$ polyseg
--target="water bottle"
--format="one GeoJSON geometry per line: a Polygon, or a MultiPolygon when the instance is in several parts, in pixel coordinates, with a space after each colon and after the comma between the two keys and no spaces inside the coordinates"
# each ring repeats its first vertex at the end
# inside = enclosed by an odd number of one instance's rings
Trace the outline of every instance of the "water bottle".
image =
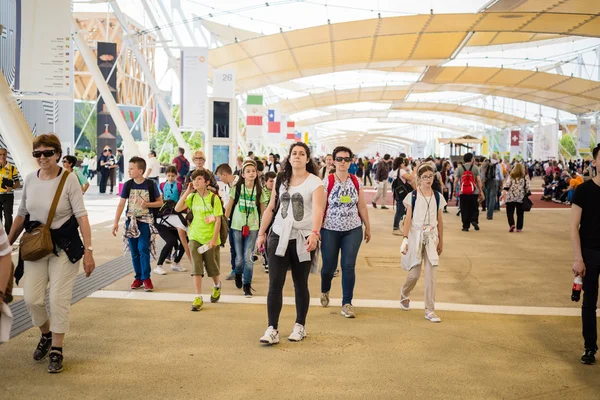
{"type": "Polygon", "coordinates": [[[204,245],[197,249],[197,251],[199,254],[202,254],[206,252],[210,249],[210,246],[208,245],[204,245]]]}
{"type": "Polygon", "coordinates": [[[572,301],[577,302],[580,300],[581,291],[582,287],[582,279],[580,276],[576,276],[574,280],[571,299],[572,301]]]}

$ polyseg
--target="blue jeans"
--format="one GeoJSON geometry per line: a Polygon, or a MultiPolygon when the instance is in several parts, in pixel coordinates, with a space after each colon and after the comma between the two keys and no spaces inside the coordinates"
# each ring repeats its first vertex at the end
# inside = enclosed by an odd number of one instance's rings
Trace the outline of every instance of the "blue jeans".
{"type": "Polygon", "coordinates": [[[498,187],[498,183],[497,179],[492,181],[486,181],[484,189],[486,207],[487,209],[487,218],[493,218],[494,210],[496,205],[497,199],[498,187]]]}
{"type": "Polygon", "coordinates": [[[334,273],[337,268],[339,252],[341,251],[342,288],[343,296],[342,305],[348,304],[352,304],[354,285],[355,287],[355,266],[358,253],[363,237],[362,226],[352,230],[340,232],[323,229],[321,231],[322,243],[321,250],[322,258],[321,281],[321,292],[325,293],[330,291],[334,273]]]}
{"type": "Polygon", "coordinates": [[[252,257],[256,243],[258,231],[250,231],[249,236],[243,238],[242,231],[230,229],[230,232],[233,232],[233,243],[235,247],[235,274],[243,274],[243,284],[251,284],[253,273],[253,264],[252,257]]]}
{"type": "Polygon", "coordinates": [[[393,224],[393,229],[398,229],[399,227],[400,222],[402,218],[406,212],[406,209],[402,201],[400,201],[396,200],[396,207],[394,219],[393,224]]]}
{"type": "Polygon", "coordinates": [[[140,232],[140,236],[137,238],[128,238],[129,246],[132,258],[132,262],[135,274],[135,279],[145,280],[150,278],[151,271],[150,260],[150,226],[146,223],[138,222],[138,228],[140,232]]]}
{"type": "Polygon", "coordinates": [[[573,189],[569,191],[568,194],[567,198],[568,202],[572,203],[572,201],[575,191],[574,189],[573,189]]]}

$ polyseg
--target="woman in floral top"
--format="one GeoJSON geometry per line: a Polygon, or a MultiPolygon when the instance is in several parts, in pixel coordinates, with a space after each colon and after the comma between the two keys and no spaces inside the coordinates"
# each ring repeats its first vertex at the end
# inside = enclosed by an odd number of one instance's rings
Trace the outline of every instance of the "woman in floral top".
{"type": "Polygon", "coordinates": [[[505,183],[502,196],[502,200],[506,202],[506,212],[509,226],[510,226],[509,232],[514,232],[515,230],[514,212],[517,211],[517,217],[516,232],[522,232],[524,221],[524,215],[523,202],[526,194],[530,192],[530,181],[526,175],[524,167],[521,163],[517,163],[506,180],[505,183]]]}

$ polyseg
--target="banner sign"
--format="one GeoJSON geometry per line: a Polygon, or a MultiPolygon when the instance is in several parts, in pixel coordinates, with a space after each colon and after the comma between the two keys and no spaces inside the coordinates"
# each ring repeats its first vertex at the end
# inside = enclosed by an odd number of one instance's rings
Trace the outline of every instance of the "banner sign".
{"type": "Polygon", "coordinates": [[[229,69],[223,69],[221,70],[214,70],[213,79],[213,90],[212,97],[232,99],[235,98],[236,90],[236,83],[235,70],[229,69]]]}
{"type": "Polygon", "coordinates": [[[246,122],[246,140],[255,141],[261,140],[263,131],[263,95],[252,94],[248,94],[246,108],[247,113],[246,122]]]}
{"type": "Polygon", "coordinates": [[[552,159],[557,159],[558,155],[558,124],[550,124],[552,125],[540,126],[535,128],[533,144],[533,159],[542,161],[552,159]]]}
{"type": "MultiPolygon", "coordinates": [[[[117,135],[116,124],[107,109],[104,99],[100,95],[98,91],[97,114],[97,154],[102,156],[102,150],[105,146],[109,146],[112,150],[116,157],[117,135]]],[[[116,102],[117,98],[117,68],[115,68],[109,80],[107,78],[115,63],[117,58],[117,47],[116,43],[102,42],[97,42],[97,62],[104,79],[107,81],[108,86],[116,102]]]]}
{"type": "Polygon", "coordinates": [[[582,119],[578,119],[578,147],[580,153],[589,153],[590,149],[591,139],[591,131],[590,120],[582,119]]]}
{"type": "Polygon", "coordinates": [[[180,126],[185,129],[205,132],[206,126],[208,107],[208,97],[207,93],[208,77],[208,48],[195,48],[184,48],[181,52],[181,95],[180,118],[180,126]]]}
{"type": "Polygon", "coordinates": [[[22,0],[17,3],[17,15],[21,17],[17,22],[17,60],[15,89],[27,92],[43,92],[55,94],[72,94],[72,67],[71,56],[73,49],[71,34],[72,15],[71,0],[22,0]]]}
{"type": "Polygon", "coordinates": [[[511,160],[517,157],[522,155],[521,138],[521,132],[518,130],[514,130],[510,132],[510,156],[511,160]]]}

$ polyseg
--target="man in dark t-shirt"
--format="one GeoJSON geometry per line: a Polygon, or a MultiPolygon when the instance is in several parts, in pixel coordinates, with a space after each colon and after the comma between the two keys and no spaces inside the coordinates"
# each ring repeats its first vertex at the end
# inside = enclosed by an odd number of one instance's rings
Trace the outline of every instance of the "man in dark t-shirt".
{"type": "MultiPolygon", "coordinates": [[[[575,191],[572,203],[571,237],[575,260],[572,268],[576,277],[582,277],[583,283],[582,321],[584,343],[584,353],[581,359],[581,363],[589,365],[595,363],[595,355],[598,349],[597,340],[597,320],[596,313],[598,298],[598,289],[600,270],[600,174],[592,179],[580,184],[575,191]]],[[[600,164],[600,143],[593,151],[594,163],[596,167],[600,164]]]]}

